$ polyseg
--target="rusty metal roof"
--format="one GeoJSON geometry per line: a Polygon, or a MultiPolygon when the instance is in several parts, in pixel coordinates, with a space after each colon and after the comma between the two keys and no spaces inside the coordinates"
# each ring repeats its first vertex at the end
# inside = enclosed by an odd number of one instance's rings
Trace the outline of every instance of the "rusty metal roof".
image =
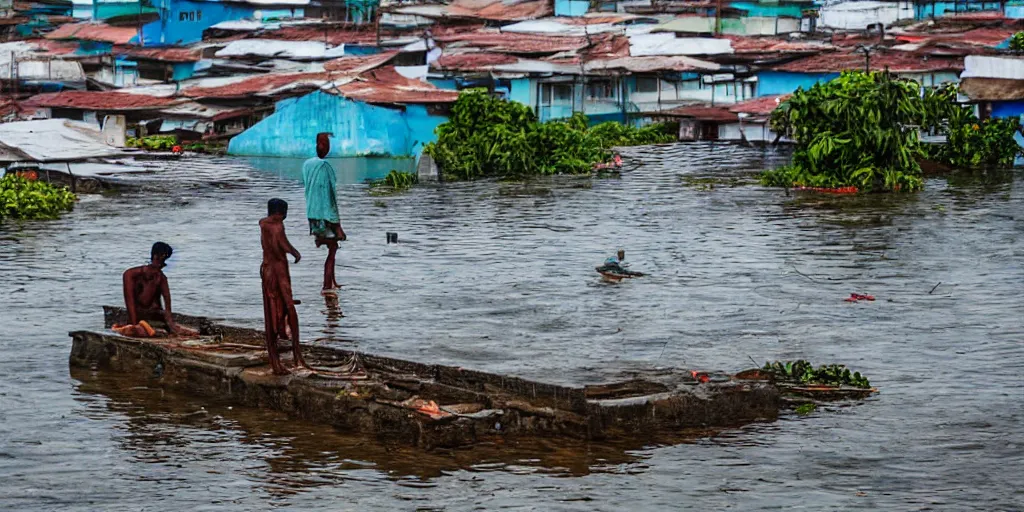
{"type": "Polygon", "coordinates": [[[446,43],[450,46],[461,47],[475,47],[494,52],[518,54],[551,54],[569,51],[577,51],[587,47],[588,43],[585,37],[568,37],[511,33],[490,30],[467,33],[435,36],[436,40],[446,43]]]}
{"type": "Polygon", "coordinates": [[[536,19],[552,15],[554,11],[552,0],[456,0],[447,6],[446,13],[448,17],[455,17],[501,21],[519,21],[536,19]]]}
{"type": "Polygon", "coordinates": [[[465,52],[461,53],[445,53],[436,61],[430,67],[441,70],[466,71],[484,71],[489,70],[498,65],[512,64],[518,62],[518,58],[504,53],[482,52],[465,52]]]}
{"type": "Polygon", "coordinates": [[[245,78],[235,82],[219,86],[205,87],[191,87],[181,92],[185,96],[198,99],[229,99],[246,98],[256,96],[273,96],[291,91],[299,91],[314,90],[327,83],[329,77],[328,73],[275,73],[277,74],[259,75],[245,78]]]}
{"type": "Polygon", "coordinates": [[[674,108],[674,109],[656,112],[651,114],[656,116],[693,118],[702,121],[706,121],[722,123],[735,122],[739,119],[738,115],[729,111],[727,107],[699,105],[693,105],[674,108]]]}
{"type": "Polygon", "coordinates": [[[765,96],[736,103],[728,109],[730,112],[740,114],[740,113],[761,116],[766,116],[771,114],[781,102],[787,100],[792,94],[779,95],[765,96]]]}
{"type": "MultiPolygon", "coordinates": [[[[897,52],[892,51],[870,54],[870,70],[883,70],[887,68],[893,72],[914,73],[944,71],[962,71],[964,67],[963,59],[958,57],[952,58],[936,57],[908,52],[897,52]]],[[[865,56],[861,53],[832,52],[814,55],[768,68],[777,71],[783,71],[805,73],[836,73],[846,70],[865,69],[865,56]]]]}
{"type": "Polygon", "coordinates": [[[377,104],[441,104],[454,103],[460,93],[453,91],[440,89],[429,83],[404,77],[397,73],[393,65],[365,73],[355,79],[342,84],[324,88],[325,92],[339,95],[354,100],[377,104]]]}
{"type": "Polygon", "coordinates": [[[128,47],[126,48],[117,48],[114,52],[136,59],[142,59],[178,63],[198,62],[201,58],[201,50],[193,48],[150,48],[128,47]]]}
{"type": "Polygon", "coordinates": [[[138,37],[137,27],[117,27],[99,23],[85,22],[87,23],[74,23],[62,25],[44,36],[48,39],[73,39],[106,42],[121,45],[128,44],[138,37]]]}
{"type": "Polygon", "coordinates": [[[336,73],[356,74],[371,70],[384,65],[391,61],[398,54],[397,50],[373,55],[365,56],[348,56],[328,61],[324,63],[324,69],[329,72],[336,73]]]}
{"type": "Polygon", "coordinates": [[[24,102],[25,106],[51,108],[64,108],[86,110],[119,111],[144,110],[158,109],[170,106],[180,102],[180,99],[171,97],[161,97],[112,91],[64,91],[64,92],[40,94],[29,98],[24,102]]]}

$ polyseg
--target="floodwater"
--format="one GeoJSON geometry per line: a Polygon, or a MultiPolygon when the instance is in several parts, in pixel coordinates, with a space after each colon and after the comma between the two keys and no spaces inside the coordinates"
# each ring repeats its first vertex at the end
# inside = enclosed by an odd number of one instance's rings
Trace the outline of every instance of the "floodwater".
{"type": "Polygon", "coordinates": [[[522,184],[490,182],[424,186],[394,197],[371,197],[361,181],[410,162],[339,161],[342,219],[350,240],[343,244],[337,277],[345,288],[335,304],[318,295],[323,255],[308,238],[295,161],[199,159],[136,164],[147,171],[124,179],[140,186],[121,195],[88,197],[63,219],[0,228],[0,510],[415,510],[622,510],[732,509],[875,510],[1019,510],[1024,508],[1024,266],[1024,177],[1019,172],[985,179],[928,180],[926,191],[913,195],[859,198],[787,197],[781,190],[694,182],[681,176],[745,176],[783,161],[782,156],[731,146],[693,144],[631,150],[646,164],[616,179],[564,178],[522,184]],[[102,327],[101,305],[120,303],[120,272],[146,260],[151,242],[162,239],[176,248],[168,273],[177,310],[260,326],[258,221],[270,196],[284,197],[294,207],[286,229],[304,257],[292,270],[304,340],[563,383],[595,382],[662,366],[737,371],[772,358],[844,363],[868,375],[881,393],[856,405],[838,405],[668,446],[605,446],[543,442],[430,453],[390,446],[262,411],[162,392],[131,380],[67,368],[70,330],[102,327]],[[620,246],[643,278],[615,285],[601,283],[593,268],[620,246]],[[850,292],[874,294],[875,303],[845,303],[850,292]],[[386,231],[397,231],[401,244],[386,245],[386,231]]]}

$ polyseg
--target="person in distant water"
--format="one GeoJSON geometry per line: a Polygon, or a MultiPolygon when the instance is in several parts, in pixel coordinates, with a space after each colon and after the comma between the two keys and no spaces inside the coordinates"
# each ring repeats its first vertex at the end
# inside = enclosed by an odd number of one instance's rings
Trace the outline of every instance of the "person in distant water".
{"type": "Polygon", "coordinates": [[[315,237],[316,247],[327,245],[328,253],[325,263],[322,294],[334,293],[340,287],[335,278],[335,260],[339,241],[344,241],[347,237],[340,224],[336,192],[336,176],[335,171],[326,158],[330,150],[329,133],[318,133],[316,140],[316,151],[318,156],[304,162],[302,172],[310,234],[315,237]]]}
{"type": "Polygon", "coordinates": [[[123,273],[123,291],[130,324],[137,325],[141,321],[163,321],[171,333],[182,335],[194,335],[193,331],[176,324],[173,318],[168,280],[162,270],[173,253],[173,249],[165,242],[156,242],[151,248],[151,259],[149,264],[129,269],[123,273]]]}
{"type": "Polygon", "coordinates": [[[273,374],[284,375],[290,373],[280,362],[277,346],[280,334],[284,332],[284,323],[288,321],[295,367],[306,367],[299,342],[298,321],[293,298],[288,263],[286,255],[291,254],[297,264],[301,259],[301,254],[288,242],[283,222],[287,215],[288,204],[283,200],[275,198],[268,201],[268,215],[259,221],[263,254],[263,259],[260,271],[264,309],[265,329],[265,339],[273,374]]]}

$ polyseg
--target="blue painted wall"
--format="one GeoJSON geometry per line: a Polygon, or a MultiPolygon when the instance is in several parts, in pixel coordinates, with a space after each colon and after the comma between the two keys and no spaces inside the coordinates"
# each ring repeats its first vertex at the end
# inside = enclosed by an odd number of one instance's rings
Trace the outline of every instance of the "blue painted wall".
{"type": "Polygon", "coordinates": [[[204,30],[220,22],[252,18],[257,10],[261,11],[263,19],[274,18],[303,17],[303,8],[283,10],[250,5],[212,1],[174,0],[154,0],[162,17],[143,26],[143,45],[148,46],[173,45],[189,44],[200,41],[204,30]]]}
{"type": "Polygon", "coordinates": [[[801,87],[808,89],[818,82],[827,82],[839,76],[839,73],[804,73],[769,71],[762,71],[758,73],[757,96],[765,96],[786,94],[793,93],[796,89],[801,87]]]}
{"type": "Polygon", "coordinates": [[[459,90],[455,79],[428,79],[428,82],[440,89],[449,90],[459,90]]]}
{"type": "Polygon", "coordinates": [[[1004,118],[1018,117],[1024,113],[1024,100],[1019,100],[1015,101],[992,101],[992,117],[1004,118]]]}
{"type": "Polygon", "coordinates": [[[582,16],[586,14],[590,6],[589,0],[555,0],[555,5],[554,10],[556,16],[582,16]]]}
{"type": "Polygon", "coordinates": [[[318,132],[333,132],[331,157],[347,157],[374,154],[400,156],[414,155],[420,152],[424,144],[437,140],[434,131],[447,118],[430,115],[424,106],[408,105],[405,111],[375,106],[318,91],[302,97],[280,102],[274,113],[231,140],[227,151],[233,155],[307,158],[315,156],[315,137],[318,132]]]}
{"type": "Polygon", "coordinates": [[[194,73],[195,63],[178,63],[173,65],[173,71],[172,80],[176,81],[180,81],[188,79],[192,77],[194,73]]]}
{"type": "Polygon", "coordinates": [[[812,4],[806,6],[786,4],[764,4],[757,2],[734,2],[729,4],[732,8],[747,11],[747,16],[754,17],[789,17],[800,18],[802,15],[802,10],[806,8],[813,8],[812,4]]]}
{"type": "Polygon", "coordinates": [[[511,84],[509,96],[510,100],[519,102],[532,108],[536,106],[532,104],[534,81],[528,78],[511,79],[511,84]]]}

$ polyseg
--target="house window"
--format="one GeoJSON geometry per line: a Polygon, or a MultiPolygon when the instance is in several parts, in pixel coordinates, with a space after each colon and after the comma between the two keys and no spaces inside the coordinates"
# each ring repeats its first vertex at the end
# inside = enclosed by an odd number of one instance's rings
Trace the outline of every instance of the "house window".
{"type": "Polygon", "coordinates": [[[605,99],[611,99],[615,97],[615,88],[610,80],[596,80],[588,83],[586,87],[587,98],[600,100],[605,99]]]}
{"type": "Polygon", "coordinates": [[[544,105],[567,103],[572,103],[572,87],[568,84],[549,83],[547,84],[541,84],[541,103],[544,105]]]}
{"type": "Polygon", "coordinates": [[[654,77],[636,77],[636,92],[641,93],[654,93],[658,92],[658,79],[654,77]]]}

